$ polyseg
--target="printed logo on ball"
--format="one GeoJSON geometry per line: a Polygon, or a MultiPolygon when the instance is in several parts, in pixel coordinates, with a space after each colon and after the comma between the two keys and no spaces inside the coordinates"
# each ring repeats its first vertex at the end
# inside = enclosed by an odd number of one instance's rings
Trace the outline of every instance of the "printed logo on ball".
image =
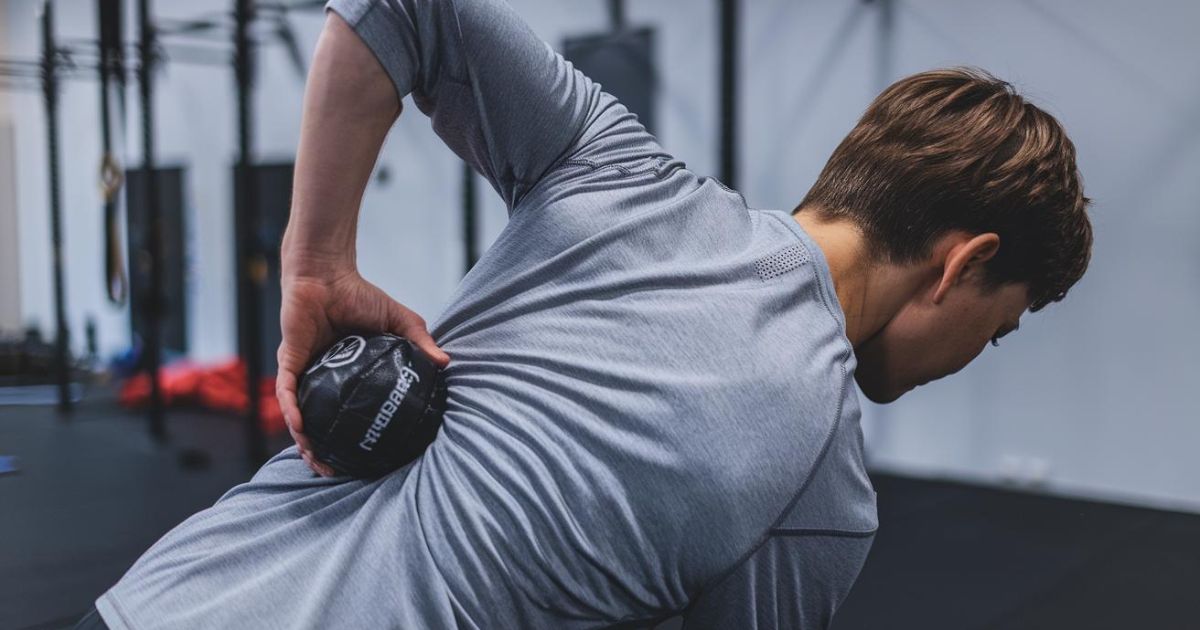
{"type": "Polygon", "coordinates": [[[383,432],[391,422],[395,413],[399,410],[412,384],[420,381],[420,377],[411,367],[410,361],[401,370],[396,382],[387,399],[381,406],[379,411],[359,444],[360,448],[366,451],[372,451],[377,442],[381,439],[383,432]]]}
{"type": "Polygon", "coordinates": [[[357,360],[365,348],[366,343],[364,337],[354,335],[342,339],[329,349],[321,359],[306,372],[306,375],[322,367],[335,368],[349,364],[357,360]]]}

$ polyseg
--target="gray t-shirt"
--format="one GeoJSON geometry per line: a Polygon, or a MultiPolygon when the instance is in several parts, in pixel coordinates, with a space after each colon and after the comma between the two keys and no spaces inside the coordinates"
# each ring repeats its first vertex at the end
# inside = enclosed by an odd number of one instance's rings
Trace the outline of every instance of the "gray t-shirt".
{"type": "Polygon", "coordinates": [[[507,203],[511,220],[429,328],[450,356],[448,412],[438,437],[422,457],[391,475],[372,481],[314,477],[290,446],[210,507],[190,517],[152,546],[96,605],[110,627],[121,628],[553,628],[643,627],[682,613],[686,628],[824,628],[859,573],[876,530],[875,495],[863,467],[860,410],[852,379],[855,361],[826,260],[814,242],[786,211],[748,209],[743,197],[668,155],[631,113],[542,42],[507,5],[497,0],[333,0],[328,7],[346,19],[382,62],[401,96],[410,95],[447,144],[485,176],[507,203]]]}

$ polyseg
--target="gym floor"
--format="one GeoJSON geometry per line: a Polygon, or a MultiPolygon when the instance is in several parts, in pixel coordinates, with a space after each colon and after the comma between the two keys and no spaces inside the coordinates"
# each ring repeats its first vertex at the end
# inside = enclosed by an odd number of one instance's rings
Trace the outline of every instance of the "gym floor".
{"type": "MultiPolygon", "coordinates": [[[[836,630],[892,628],[947,629],[1127,628],[1192,629],[1200,627],[1200,515],[1069,500],[967,485],[873,474],[881,525],[870,557],[834,625],[836,630]]],[[[68,419],[61,419],[52,406],[0,406],[0,455],[17,455],[20,471],[0,477],[0,628],[33,629],[70,627],[156,538],[255,472],[244,459],[243,427],[236,417],[201,412],[171,411],[165,447],[150,440],[143,415],[119,408],[108,391],[93,389],[68,419]],[[207,453],[207,463],[196,465],[195,451],[207,453]]],[[[286,434],[272,437],[270,453],[291,443],[286,434]]],[[[660,629],[679,628],[677,619],[661,624],[660,629]]]]}

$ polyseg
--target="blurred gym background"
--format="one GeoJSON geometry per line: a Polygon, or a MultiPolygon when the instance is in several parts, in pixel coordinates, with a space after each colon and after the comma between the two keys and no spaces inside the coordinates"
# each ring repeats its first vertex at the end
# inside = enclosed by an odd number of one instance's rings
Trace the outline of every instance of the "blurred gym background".
{"type": "MultiPolygon", "coordinates": [[[[1091,269],[1065,302],[1024,317],[1020,329],[955,376],[918,389],[891,406],[863,402],[868,461],[879,498],[881,530],[861,577],[836,619],[836,628],[1193,628],[1200,625],[1200,414],[1197,410],[1200,298],[1200,5],[1185,1],[918,0],[510,0],[537,33],[629,106],[666,147],[694,170],[740,190],[752,207],[790,209],[798,203],[832,151],[875,95],[894,80],[929,68],[968,64],[991,71],[1063,122],[1076,145],[1096,233],[1091,269]]],[[[0,3],[0,628],[68,628],[158,536],[251,475],[266,458],[290,444],[272,395],[279,301],[278,242],[287,217],[306,66],[323,20],[322,2],[298,0],[5,0],[0,3]]],[[[408,105],[385,146],[363,201],[358,264],[366,277],[431,321],[440,313],[457,282],[505,226],[504,204],[433,135],[427,118],[408,105]]]]}

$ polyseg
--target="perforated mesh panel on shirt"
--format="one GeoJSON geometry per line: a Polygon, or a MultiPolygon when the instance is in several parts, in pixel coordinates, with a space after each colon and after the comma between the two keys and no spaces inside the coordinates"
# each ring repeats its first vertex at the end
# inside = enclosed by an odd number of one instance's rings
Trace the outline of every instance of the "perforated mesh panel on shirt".
{"type": "Polygon", "coordinates": [[[800,244],[794,244],[773,254],[763,257],[756,261],[756,267],[759,275],[764,280],[772,279],[797,268],[810,261],[808,251],[800,244]]]}

